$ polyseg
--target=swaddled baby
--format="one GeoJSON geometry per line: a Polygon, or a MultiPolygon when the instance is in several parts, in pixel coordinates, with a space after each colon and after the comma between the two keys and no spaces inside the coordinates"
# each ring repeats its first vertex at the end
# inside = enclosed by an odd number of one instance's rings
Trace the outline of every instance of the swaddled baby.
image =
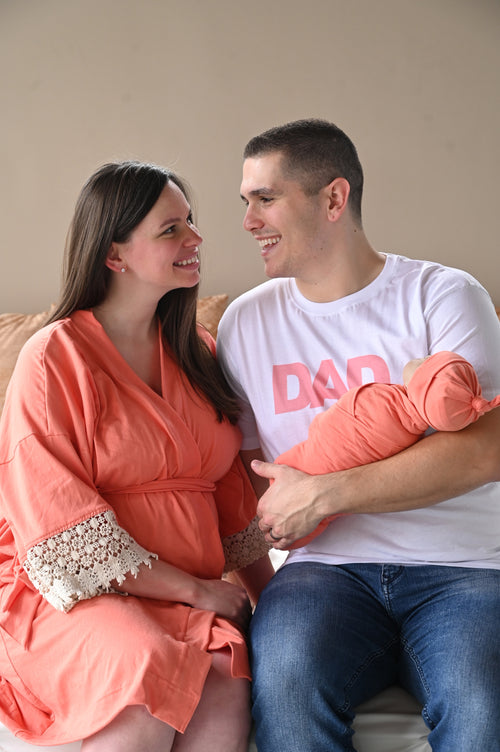
{"type": "MultiPolygon", "coordinates": [[[[490,401],[483,397],[477,376],[472,365],[457,353],[442,351],[425,358],[410,361],[403,370],[404,385],[396,384],[371,383],[349,390],[330,408],[316,416],[309,427],[308,438],[282,454],[274,461],[278,464],[285,464],[310,474],[323,474],[366,464],[396,454],[418,441],[429,427],[442,431],[456,431],[465,427],[490,410],[500,405],[500,394],[490,401]]],[[[330,516],[322,521],[312,533],[292,544],[291,548],[297,548],[307,544],[324,530],[335,516],[330,516]]]]}

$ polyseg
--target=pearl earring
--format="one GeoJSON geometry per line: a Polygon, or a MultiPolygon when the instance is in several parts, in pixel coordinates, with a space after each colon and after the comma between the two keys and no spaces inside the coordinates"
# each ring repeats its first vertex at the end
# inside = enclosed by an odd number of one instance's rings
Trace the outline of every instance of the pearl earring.
{"type": "Polygon", "coordinates": [[[125,273],[126,272],[126,268],[125,266],[120,269],[121,273],[125,273]]]}

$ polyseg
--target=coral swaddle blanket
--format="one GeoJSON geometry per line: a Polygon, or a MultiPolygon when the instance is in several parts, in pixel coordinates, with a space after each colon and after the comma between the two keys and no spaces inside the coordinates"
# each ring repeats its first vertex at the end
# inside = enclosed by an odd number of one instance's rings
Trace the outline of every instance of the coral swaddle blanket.
{"type": "MultiPolygon", "coordinates": [[[[420,439],[429,426],[440,431],[457,431],[467,426],[492,409],[500,405],[500,394],[490,401],[483,397],[477,376],[472,365],[457,353],[442,351],[428,357],[417,368],[407,385],[371,383],[349,390],[329,409],[315,417],[310,426],[307,440],[296,445],[275,460],[276,464],[286,464],[311,474],[323,474],[366,464],[396,454],[420,439]]],[[[312,533],[292,544],[291,549],[305,545],[321,533],[335,516],[331,516],[322,521],[312,533]]]]}

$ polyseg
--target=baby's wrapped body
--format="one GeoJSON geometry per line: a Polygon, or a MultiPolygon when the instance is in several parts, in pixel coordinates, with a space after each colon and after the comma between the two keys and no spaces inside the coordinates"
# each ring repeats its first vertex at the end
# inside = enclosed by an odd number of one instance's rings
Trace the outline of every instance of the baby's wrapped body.
{"type": "MultiPolygon", "coordinates": [[[[346,392],[332,407],[316,416],[309,427],[308,438],[278,457],[275,463],[288,465],[313,475],[339,471],[366,464],[394,455],[418,441],[429,427],[442,431],[454,431],[462,429],[490,410],[500,405],[500,395],[489,401],[484,398],[473,366],[458,354],[442,351],[417,362],[407,385],[376,383],[369,383],[346,392]]],[[[291,548],[302,547],[319,535],[335,517],[331,516],[322,521],[310,535],[295,542],[291,548]]]]}

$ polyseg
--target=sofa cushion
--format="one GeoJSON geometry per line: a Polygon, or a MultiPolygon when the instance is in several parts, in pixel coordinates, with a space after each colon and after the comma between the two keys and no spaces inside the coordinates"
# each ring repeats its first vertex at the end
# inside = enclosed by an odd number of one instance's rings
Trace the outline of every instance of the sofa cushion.
{"type": "Polygon", "coordinates": [[[3,407],[6,390],[20,350],[29,337],[42,327],[49,317],[49,311],[29,314],[5,313],[0,315],[0,412],[3,407]]]}
{"type": "MultiPolygon", "coordinates": [[[[20,350],[29,337],[44,325],[54,307],[52,305],[49,310],[32,314],[10,313],[0,314],[0,413],[3,407],[6,390],[20,350]]],[[[218,294],[199,298],[197,305],[198,320],[207,328],[215,339],[219,321],[228,303],[228,294],[218,294]]]]}
{"type": "Polygon", "coordinates": [[[215,339],[216,338],[219,321],[228,304],[229,298],[228,294],[218,294],[199,298],[197,304],[197,320],[205,326],[215,339]]]}

